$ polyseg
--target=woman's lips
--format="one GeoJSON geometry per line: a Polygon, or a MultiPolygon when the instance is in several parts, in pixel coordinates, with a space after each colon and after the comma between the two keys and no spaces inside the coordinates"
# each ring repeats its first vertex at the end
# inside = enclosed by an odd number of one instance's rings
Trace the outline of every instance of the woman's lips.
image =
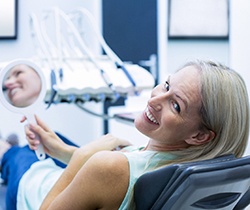
{"type": "Polygon", "coordinates": [[[10,90],[10,96],[14,96],[16,92],[17,92],[21,89],[17,87],[18,88],[14,88],[10,90]]]}
{"type": "Polygon", "coordinates": [[[157,125],[159,125],[159,123],[151,113],[148,108],[145,110],[145,114],[148,119],[153,123],[157,125]]]}

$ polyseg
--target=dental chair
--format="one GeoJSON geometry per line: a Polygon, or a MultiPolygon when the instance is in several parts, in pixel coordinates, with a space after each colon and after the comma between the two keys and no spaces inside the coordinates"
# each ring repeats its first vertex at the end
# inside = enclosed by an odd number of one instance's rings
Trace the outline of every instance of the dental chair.
{"type": "MultiPolygon", "coordinates": [[[[250,187],[249,187],[248,191],[244,194],[240,200],[234,208],[233,210],[242,210],[246,208],[250,203],[250,187]]],[[[250,207],[249,208],[250,210],[250,207]]]]}
{"type": "Polygon", "coordinates": [[[142,175],[137,181],[135,185],[134,192],[136,207],[137,210],[201,210],[203,209],[238,210],[244,209],[250,202],[250,156],[240,158],[236,158],[232,155],[227,155],[213,159],[196,162],[170,165],[142,175]]]}
{"type": "Polygon", "coordinates": [[[7,186],[5,184],[1,183],[0,184],[0,210],[6,210],[5,201],[7,186]]]}

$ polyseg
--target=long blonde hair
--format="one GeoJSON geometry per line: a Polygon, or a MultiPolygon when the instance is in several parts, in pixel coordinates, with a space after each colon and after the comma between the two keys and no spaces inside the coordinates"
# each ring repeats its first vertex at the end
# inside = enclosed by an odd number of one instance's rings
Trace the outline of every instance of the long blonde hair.
{"type": "Polygon", "coordinates": [[[200,111],[202,125],[208,129],[214,131],[216,135],[212,141],[200,146],[191,146],[187,148],[179,151],[171,152],[179,157],[176,162],[187,162],[208,159],[227,154],[233,154],[237,157],[241,157],[243,154],[247,145],[249,133],[249,102],[247,90],[245,83],[241,76],[235,71],[222,64],[210,61],[205,61],[198,60],[187,63],[184,67],[189,66],[193,66],[199,70],[201,80],[201,97],[202,103],[200,111]]]}
{"type": "MultiPolygon", "coordinates": [[[[196,60],[197,61],[192,61],[184,65],[180,70],[184,67],[193,66],[198,69],[200,78],[201,90],[201,107],[200,111],[201,119],[201,126],[203,126],[207,129],[214,131],[216,135],[214,139],[205,144],[198,146],[193,146],[180,150],[170,152],[174,155],[176,155],[176,159],[168,161],[159,162],[156,168],[175,163],[190,162],[209,159],[228,154],[233,154],[237,157],[241,157],[243,154],[247,145],[249,133],[249,102],[247,90],[245,83],[241,76],[235,71],[222,64],[210,61],[206,61],[196,60]]],[[[135,204],[133,198],[133,193],[131,193],[130,203],[131,209],[135,209],[135,204]]]]}

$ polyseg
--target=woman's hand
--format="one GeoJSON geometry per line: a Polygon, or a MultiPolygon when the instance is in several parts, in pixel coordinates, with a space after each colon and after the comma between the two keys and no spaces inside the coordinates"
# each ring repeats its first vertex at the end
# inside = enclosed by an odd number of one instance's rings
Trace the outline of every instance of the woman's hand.
{"type": "MultiPolygon", "coordinates": [[[[73,146],[68,145],[63,142],[49,127],[36,116],[37,125],[33,124],[26,125],[25,128],[26,139],[28,140],[29,145],[30,149],[35,150],[37,149],[38,144],[42,143],[44,147],[45,152],[52,157],[57,159],[65,163],[68,163],[72,155],[77,148],[73,146]]],[[[24,122],[27,118],[23,118],[20,122],[24,122]]]]}
{"type": "Polygon", "coordinates": [[[96,152],[105,150],[112,151],[118,150],[126,146],[132,145],[131,144],[129,141],[118,138],[110,134],[107,134],[100,137],[100,138],[85,145],[81,146],[82,147],[78,150],[82,150],[90,152],[94,154],[96,152]]]}

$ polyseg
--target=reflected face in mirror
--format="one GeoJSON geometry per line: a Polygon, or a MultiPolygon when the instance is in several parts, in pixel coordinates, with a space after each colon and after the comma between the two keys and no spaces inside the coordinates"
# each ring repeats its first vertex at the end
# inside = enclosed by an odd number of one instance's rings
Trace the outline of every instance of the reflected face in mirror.
{"type": "Polygon", "coordinates": [[[18,64],[12,68],[8,71],[6,76],[5,77],[3,87],[5,92],[5,96],[6,98],[13,106],[18,107],[26,107],[30,105],[34,102],[35,102],[39,95],[41,90],[41,80],[37,72],[31,67],[27,65],[23,64],[18,64]]]}

